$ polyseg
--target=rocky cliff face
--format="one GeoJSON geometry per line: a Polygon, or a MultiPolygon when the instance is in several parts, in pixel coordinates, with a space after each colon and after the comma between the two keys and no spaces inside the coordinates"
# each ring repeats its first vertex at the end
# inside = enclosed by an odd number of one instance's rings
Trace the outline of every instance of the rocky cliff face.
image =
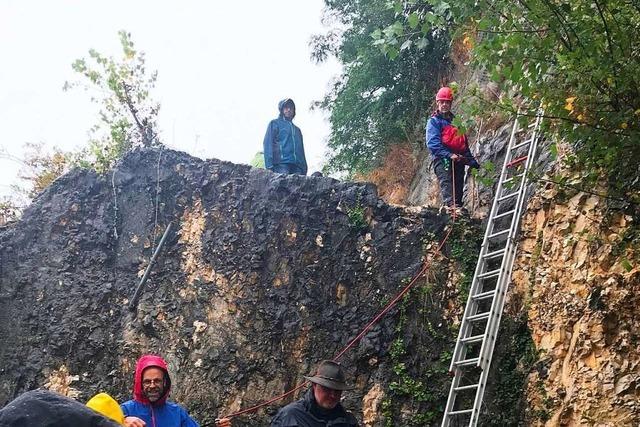
{"type": "MultiPolygon", "coordinates": [[[[539,181],[531,187],[532,196],[521,224],[521,242],[513,276],[513,286],[501,327],[499,342],[488,386],[489,398],[484,400],[486,414],[480,425],[609,426],[637,426],[640,422],[640,328],[638,292],[640,288],[638,214],[620,204],[594,194],[606,194],[606,189],[584,188],[577,171],[555,170],[568,186],[539,181]],[[526,386],[526,395],[522,398],[517,395],[520,386],[526,386]]],[[[499,168],[503,161],[511,122],[483,134],[474,150],[481,163],[491,161],[499,168]]],[[[411,203],[435,206],[439,204],[438,186],[427,159],[420,165],[407,200],[411,203]]],[[[492,186],[483,186],[467,178],[464,204],[477,216],[485,216],[491,206],[492,186]]],[[[544,145],[536,163],[536,174],[540,176],[554,167],[549,151],[544,145]]]]}
{"type": "MultiPolygon", "coordinates": [[[[129,398],[135,360],[141,353],[158,352],[167,358],[174,381],[173,398],[186,406],[202,425],[212,425],[216,416],[246,408],[293,388],[322,359],[336,355],[419,270],[426,257],[433,265],[410,294],[341,359],[356,387],[344,400],[365,426],[438,426],[448,387],[447,370],[466,289],[474,268],[482,231],[471,221],[458,221],[442,255],[429,255],[450,223],[430,209],[390,206],[380,200],[372,185],[339,182],[328,178],[288,176],[214,160],[204,161],[173,151],[134,151],[106,178],[79,170],[64,176],[38,198],[18,223],[0,228],[0,405],[26,390],[45,386],[84,401],[99,391],[108,391],[121,401],[129,398]],[[135,311],[127,309],[134,291],[168,223],[173,225],[135,311]]],[[[639,424],[640,379],[637,252],[623,242],[638,241],[636,219],[594,195],[540,183],[523,219],[520,250],[487,390],[481,425],[611,426],[639,424]]],[[[509,124],[495,131],[491,146],[480,149],[479,159],[500,164],[509,124]]],[[[234,425],[265,426],[274,412],[293,397],[234,420],[234,425]]],[[[480,215],[490,199],[491,187],[478,190],[488,195],[485,202],[466,204],[480,215]]],[[[438,191],[422,181],[421,194],[438,191]]]]}
{"type": "MultiPolygon", "coordinates": [[[[46,387],[86,401],[95,392],[108,391],[121,401],[129,397],[135,360],[144,352],[158,352],[167,359],[174,381],[173,398],[184,404],[203,425],[212,425],[215,416],[237,411],[284,392],[300,382],[319,360],[334,357],[422,266],[425,252],[441,237],[446,220],[429,210],[390,207],[377,198],[375,187],[320,178],[289,176],[213,160],[205,162],[177,152],[147,150],[130,153],[114,171],[103,178],[87,171],[72,171],[49,187],[24,214],[21,222],[0,229],[0,406],[27,389],[46,387]],[[126,307],[165,228],[171,222],[173,226],[134,312],[126,307]]],[[[443,257],[435,257],[433,268],[409,297],[366,334],[361,342],[341,359],[357,388],[344,401],[366,425],[382,425],[384,418],[395,425],[435,425],[446,394],[446,355],[455,331],[445,319],[459,313],[458,290],[445,279],[462,274],[443,257]]],[[[287,402],[279,402],[236,421],[238,425],[265,425],[276,408],[287,402]]],[[[478,250],[469,240],[465,249],[478,250]]]]}
{"type": "MultiPolygon", "coordinates": [[[[638,315],[640,304],[640,270],[636,262],[627,262],[638,258],[630,244],[626,249],[624,243],[637,239],[633,218],[603,198],[588,193],[552,185],[541,189],[531,202],[523,223],[523,238],[514,276],[515,289],[511,307],[527,314],[532,337],[540,357],[540,362],[529,378],[527,394],[530,424],[552,426],[637,426],[640,422],[640,323],[638,315]]],[[[578,182],[575,175],[564,171],[570,182],[578,182]]]]}

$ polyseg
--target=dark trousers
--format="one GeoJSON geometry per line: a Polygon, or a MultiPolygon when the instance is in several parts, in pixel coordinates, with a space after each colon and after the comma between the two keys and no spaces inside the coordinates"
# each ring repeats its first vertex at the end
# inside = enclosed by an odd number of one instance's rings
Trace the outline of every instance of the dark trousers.
{"type": "Polygon", "coordinates": [[[272,166],[272,171],[276,173],[291,174],[296,174],[303,175],[302,169],[297,165],[296,164],[284,163],[279,163],[281,164],[276,164],[272,166]]]}
{"type": "Polygon", "coordinates": [[[452,206],[455,198],[455,207],[461,207],[462,205],[463,191],[464,187],[465,165],[461,163],[456,162],[446,159],[436,158],[433,163],[434,171],[439,181],[443,203],[447,206],[452,206]],[[455,193],[454,190],[454,182],[455,184],[455,193]]]}

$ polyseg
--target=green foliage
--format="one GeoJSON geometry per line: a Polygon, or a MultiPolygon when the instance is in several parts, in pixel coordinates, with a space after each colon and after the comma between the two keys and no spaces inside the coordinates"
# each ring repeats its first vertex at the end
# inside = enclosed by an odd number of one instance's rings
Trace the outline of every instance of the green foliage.
{"type": "Polygon", "coordinates": [[[255,154],[253,158],[250,162],[250,165],[254,167],[264,169],[265,167],[264,154],[261,150],[255,154]]]}
{"type": "Polygon", "coordinates": [[[389,355],[392,365],[393,376],[389,384],[389,390],[382,404],[382,414],[384,418],[385,426],[405,425],[410,426],[418,426],[431,425],[442,416],[442,407],[446,398],[448,377],[447,373],[451,357],[451,351],[439,351],[438,347],[453,348],[453,333],[445,327],[443,332],[432,324],[433,309],[425,305],[431,298],[432,287],[428,283],[411,289],[399,305],[399,315],[395,330],[397,335],[389,350],[389,355]],[[408,347],[410,340],[418,339],[416,330],[422,331],[431,344],[422,346],[413,342],[411,351],[408,347]],[[416,329],[415,321],[417,312],[420,324],[416,329]],[[420,363],[421,358],[427,358],[428,363],[420,363]],[[424,309],[416,309],[422,304],[424,309]],[[410,409],[405,402],[410,402],[410,409]],[[438,356],[428,355],[432,352],[438,356]]]}
{"type": "Polygon", "coordinates": [[[474,178],[485,187],[491,188],[495,182],[496,178],[495,167],[494,163],[490,161],[487,161],[482,164],[480,169],[471,169],[471,173],[474,178]]]}
{"type": "Polygon", "coordinates": [[[25,192],[29,200],[34,198],[57,178],[66,172],[70,166],[70,154],[54,148],[52,154],[44,151],[42,143],[27,143],[25,146],[25,155],[22,161],[23,166],[18,175],[20,179],[27,182],[28,188],[25,192]]]}
{"type": "Polygon", "coordinates": [[[461,217],[457,221],[449,240],[449,248],[452,260],[456,265],[456,271],[461,275],[460,282],[458,284],[459,294],[458,298],[461,304],[465,304],[469,293],[477,261],[479,250],[482,243],[483,236],[481,228],[472,224],[468,219],[461,217]]]}
{"type": "MultiPolygon", "coordinates": [[[[524,392],[526,388],[527,377],[538,361],[538,355],[528,327],[526,318],[513,318],[505,317],[502,321],[500,334],[495,352],[496,357],[492,363],[490,377],[492,381],[487,391],[486,410],[481,416],[479,425],[488,426],[510,426],[523,425],[524,392]]],[[[548,414],[538,413],[533,415],[545,422],[548,414]]]]}
{"type": "Polygon", "coordinates": [[[12,155],[0,148],[0,157],[10,160],[19,164],[18,178],[22,181],[23,185],[16,183],[10,186],[13,193],[2,201],[2,209],[4,217],[12,219],[19,217],[21,210],[34,198],[57,178],[63,174],[70,168],[72,161],[72,154],[61,150],[55,147],[51,150],[45,150],[43,143],[24,143],[23,148],[23,153],[22,157],[12,155]]]}
{"type": "MultiPolygon", "coordinates": [[[[326,34],[315,36],[312,42],[314,59],[321,61],[333,54],[343,65],[343,72],[328,94],[315,106],[330,112],[331,133],[329,137],[330,158],[326,167],[328,172],[345,170],[351,173],[369,171],[383,157],[389,145],[403,141],[419,141],[422,145],[425,121],[436,89],[442,77],[448,70],[448,64],[442,59],[446,56],[447,42],[445,33],[426,35],[423,40],[401,46],[381,45],[377,42],[402,37],[401,26],[396,23],[396,11],[387,8],[387,0],[326,0],[326,15],[336,20],[334,28],[326,34]],[[384,33],[379,29],[389,27],[384,33]],[[401,48],[404,54],[399,56],[401,48]]],[[[411,17],[411,23],[415,24],[416,17],[411,17]]]]}
{"type": "Polygon", "coordinates": [[[123,56],[117,60],[112,57],[107,57],[93,49],[89,49],[89,59],[78,59],[72,65],[72,69],[84,77],[84,82],[65,83],[65,91],[80,85],[92,93],[91,100],[100,106],[99,120],[90,130],[89,149],[77,155],[74,161],[79,165],[93,168],[99,172],[105,172],[130,149],[137,146],[151,146],[160,144],[157,137],[157,117],[160,105],[150,97],[156,81],[157,72],[148,73],[145,64],[145,54],[135,49],[130,34],[124,31],[118,31],[123,56]]]}
{"type": "Polygon", "coordinates": [[[355,205],[346,209],[346,213],[349,221],[349,226],[353,229],[357,231],[364,230],[368,225],[366,217],[366,208],[359,202],[355,205]]]}
{"type": "MultiPolygon", "coordinates": [[[[508,111],[524,108],[525,114],[534,115],[538,106],[542,106],[551,124],[546,131],[560,136],[575,146],[576,160],[590,169],[594,180],[605,170],[612,187],[636,202],[640,202],[640,182],[636,159],[640,154],[640,66],[640,46],[637,35],[640,24],[640,7],[637,2],[577,0],[569,2],[551,2],[544,0],[517,2],[506,0],[461,0],[453,3],[443,0],[392,0],[389,5],[396,19],[369,32],[383,53],[396,52],[400,62],[406,55],[403,46],[416,46],[425,37],[446,33],[469,49],[471,65],[486,70],[490,78],[507,90],[520,96],[506,96],[493,107],[508,111]]],[[[485,111],[488,105],[480,98],[473,95],[462,103],[485,111]]]]}

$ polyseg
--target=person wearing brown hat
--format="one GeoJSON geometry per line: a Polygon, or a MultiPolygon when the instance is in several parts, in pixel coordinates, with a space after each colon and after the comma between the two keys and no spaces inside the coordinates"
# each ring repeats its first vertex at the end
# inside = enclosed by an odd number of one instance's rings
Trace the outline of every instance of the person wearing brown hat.
{"type": "Polygon", "coordinates": [[[344,371],[340,364],[330,360],[325,360],[320,363],[314,376],[305,376],[305,379],[312,383],[310,388],[305,394],[303,398],[280,409],[271,423],[271,427],[323,427],[327,426],[338,427],[347,427],[358,426],[357,421],[353,415],[345,410],[340,402],[342,391],[354,389],[347,385],[344,371]]]}

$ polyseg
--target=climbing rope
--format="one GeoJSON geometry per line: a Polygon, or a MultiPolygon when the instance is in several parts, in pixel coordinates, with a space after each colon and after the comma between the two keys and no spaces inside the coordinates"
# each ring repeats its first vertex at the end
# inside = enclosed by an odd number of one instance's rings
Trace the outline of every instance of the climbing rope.
{"type": "MultiPolygon", "coordinates": [[[[404,297],[421,277],[425,275],[431,266],[431,261],[435,255],[441,253],[441,249],[447,241],[453,229],[456,217],[454,208],[454,213],[452,217],[452,225],[446,233],[444,237],[435,250],[432,257],[427,257],[423,267],[403,289],[363,328],[361,332],[346,345],[332,360],[336,361],[364,337],[369,330],[386,314],[404,297]]],[[[292,389],[284,393],[266,401],[246,409],[230,414],[224,416],[224,418],[234,418],[249,413],[254,412],[263,407],[267,406],[288,396],[304,387],[308,382],[308,380],[297,385],[292,389]]],[[[455,188],[454,190],[454,198],[455,196],[455,188]]]]}

